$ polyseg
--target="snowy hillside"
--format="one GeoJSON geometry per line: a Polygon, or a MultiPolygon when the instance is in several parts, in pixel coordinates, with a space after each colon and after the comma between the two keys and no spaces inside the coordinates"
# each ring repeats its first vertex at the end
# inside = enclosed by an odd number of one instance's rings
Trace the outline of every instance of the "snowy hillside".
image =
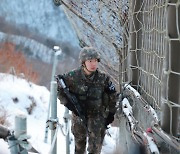
{"type": "MultiPolygon", "coordinates": [[[[59,42],[70,42],[74,46],[78,46],[78,41],[76,36],[70,24],[62,10],[58,7],[57,7],[53,4],[53,0],[29,0],[31,1],[23,0],[13,1],[9,2],[8,0],[1,0],[0,11],[0,17],[2,18],[0,24],[3,20],[8,23],[12,25],[11,27],[13,28],[17,27],[20,32],[22,28],[24,28],[32,30],[30,35],[28,36],[31,37],[34,32],[37,36],[39,35],[43,35],[47,38],[55,40],[59,42]]],[[[11,29],[7,30],[9,34],[12,30],[11,29]]],[[[1,27],[0,29],[4,29],[7,27],[1,27]]]]}
{"type": "MultiPolygon", "coordinates": [[[[14,130],[14,121],[15,115],[19,114],[23,114],[27,116],[27,134],[32,137],[28,140],[36,150],[43,154],[47,154],[50,149],[50,132],[49,130],[48,144],[44,143],[44,135],[47,116],[49,97],[49,91],[45,87],[36,85],[32,83],[28,83],[26,80],[10,75],[0,73],[0,116],[4,113],[1,111],[6,111],[9,115],[7,120],[10,122],[9,129],[14,130]]],[[[116,140],[118,129],[111,127],[109,131],[112,137],[106,136],[104,143],[103,150],[102,154],[112,153],[115,147],[116,140]]],[[[59,129],[58,134],[58,149],[59,153],[66,154],[66,146],[65,137],[59,129]]],[[[8,147],[8,143],[1,139],[0,140],[0,154],[10,154],[8,147]]],[[[58,100],[58,114],[59,122],[64,126],[63,114],[64,116],[64,106],[60,105],[58,100]]],[[[74,143],[72,133],[71,138],[70,150],[71,154],[73,154],[74,148],[74,143]]]]}
{"type": "MultiPolygon", "coordinates": [[[[33,147],[43,154],[46,153],[42,151],[48,151],[50,147],[50,142],[49,140],[47,145],[43,142],[44,138],[45,127],[46,123],[48,107],[49,97],[49,92],[46,87],[36,85],[32,83],[28,83],[26,80],[18,78],[14,76],[0,73],[0,108],[5,110],[8,114],[9,115],[7,120],[8,120],[10,124],[9,129],[13,130],[14,128],[14,119],[16,115],[21,114],[26,115],[27,119],[27,134],[31,136],[30,142],[32,143],[33,147]]],[[[0,154],[9,154],[9,150],[7,150],[8,146],[7,143],[2,140],[0,140],[0,147],[6,147],[5,148],[3,152],[1,148],[0,149],[0,154]]],[[[65,107],[61,106],[58,108],[62,115],[63,112],[64,114],[64,108],[65,107]]]]}

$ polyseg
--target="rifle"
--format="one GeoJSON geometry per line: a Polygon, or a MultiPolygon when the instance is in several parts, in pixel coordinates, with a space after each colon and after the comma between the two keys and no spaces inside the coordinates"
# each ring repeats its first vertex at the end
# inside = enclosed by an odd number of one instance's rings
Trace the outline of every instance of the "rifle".
{"type": "Polygon", "coordinates": [[[75,110],[85,126],[87,129],[87,123],[86,119],[84,115],[84,113],[79,103],[78,102],[77,98],[72,94],[69,92],[69,90],[66,85],[63,79],[63,76],[57,75],[55,75],[55,77],[57,81],[58,86],[60,86],[62,88],[63,92],[65,95],[67,99],[73,106],[75,110]]]}

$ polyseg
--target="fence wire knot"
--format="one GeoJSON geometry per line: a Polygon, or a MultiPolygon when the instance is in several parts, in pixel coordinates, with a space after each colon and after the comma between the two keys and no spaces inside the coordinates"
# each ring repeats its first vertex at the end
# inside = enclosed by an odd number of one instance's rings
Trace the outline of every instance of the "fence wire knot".
{"type": "Polygon", "coordinates": [[[57,125],[59,122],[58,118],[55,119],[51,118],[47,120],[46,124],[46,128],[50,127],[48,128],[51,130],[55,130],[57,126],[57,125]]]}

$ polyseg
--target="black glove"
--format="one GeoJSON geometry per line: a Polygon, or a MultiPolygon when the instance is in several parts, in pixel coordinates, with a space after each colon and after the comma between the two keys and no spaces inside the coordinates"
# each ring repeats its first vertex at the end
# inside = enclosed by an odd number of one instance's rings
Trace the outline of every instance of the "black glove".
{"type": "Polygon", "coordinates": [[[111,113],[111,111],[106,119],[105,124],[106,127],[111,123],[114,121],[114,113],[111,113]]]}

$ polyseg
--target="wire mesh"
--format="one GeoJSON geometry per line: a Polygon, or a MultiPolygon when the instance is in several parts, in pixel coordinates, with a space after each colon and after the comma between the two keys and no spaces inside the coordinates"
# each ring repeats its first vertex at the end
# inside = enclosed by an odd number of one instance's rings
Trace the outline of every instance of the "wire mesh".
{"type": "Polygon", "coordinates": [[[179,133],[180,129],[177,125],[179,121],[180,88],[180,64],[179,60],[180,56],[178,52],[180,45],[180,0],[173,1],[155,0],[151,1],[145,0],[136,0],[132,1],[124,0],[120,1],[116,0],[113,1],[109,0],[97,0],[89,1],[83,0],[79,1],[71,0],[64,0],[63,2],[65,11],[73,25],[76,31],[82,46],[85,45],[93,46],[99,49],[100,53],[102,56],[102,68],[108,72],[113,78],[118,87],[124,83],[132,81],[133,86],[138,90],[145,101],[158,111],[160,111],[162,116],[162,128],[175,137],[179,133]]]}
{"type": "Polygon", "coordinates": [[[179,120],[180,114],[179,116],[180,90],[180,64],[177,59],[180,57],[178,50],[180,44],[179,31],[179,25],[180,21],[179,14],[179,1],[170,2],[166,1],[136,1],[136,4],[133,4],[131,8],[132,12],[129,13],[130,19],[132,24],[129,32],[130,34],[130,41],[129,56],[132,60],[130,62],[130,71],[129,75],[131,78],[134,84],[140,92],[143,98],[151,105],[156,109],[162,111],[162,128],[172,135],[177,136],[180,130],[178,126],[179,120]]]}

